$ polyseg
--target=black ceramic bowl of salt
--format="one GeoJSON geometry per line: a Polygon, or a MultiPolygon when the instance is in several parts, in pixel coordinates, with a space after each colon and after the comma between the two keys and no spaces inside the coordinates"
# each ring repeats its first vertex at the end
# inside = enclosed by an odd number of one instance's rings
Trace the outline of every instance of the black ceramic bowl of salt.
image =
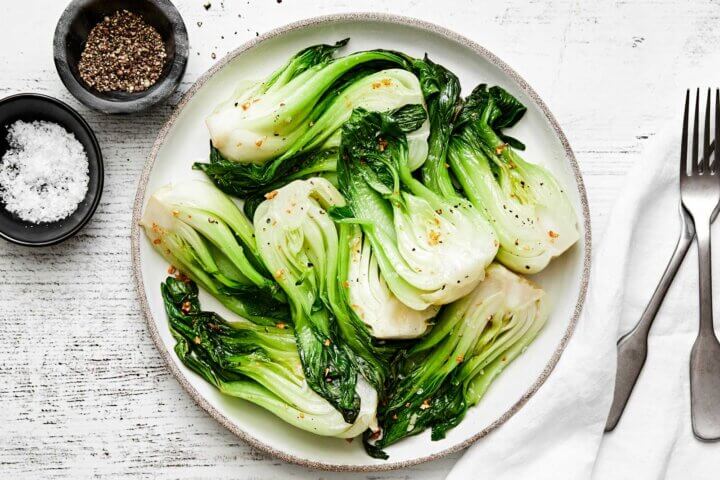
{"type": "Polygon", "coordinates": [[[29,246],[46,246],[59,243],[75,235],[86,225],[96,210],[102,194],[104,173],[102,154],[94,133],[84,119],[73,109],[61,101],[48,96],[37,94],[18,94],[0,100],[0,160],[4,156],[9,147],[7,140],[8,127],[18,120],[27,122],[38,121],[47,121],[57,124],[74,135],[83,147],[88,160],[88,188],[84,198],[75,211],[66,218],[50,223],[29,223],[7,210],[0,195],[0,237],[13,243],[29,246]]]}
{"type": "Polygon", "coordinates": [[[140,112],[167,99],[179,85],[186,68],[188,57],[188,39],[186,27],[179,12],[169,0],[72,0],[61,16],[56,27],[53,46],[55,66],[62,81],[72,95],[88,107],[109,114],[140,112]],[[167,56],[159,79],[146,90],[134,92],[117,91],[101,92],[87,85],[80,76],[78,65],[88,37],[92,29],[105,18],[121,10],[126,10],[139,16],[159,33],[163,42],[167,56]]]}

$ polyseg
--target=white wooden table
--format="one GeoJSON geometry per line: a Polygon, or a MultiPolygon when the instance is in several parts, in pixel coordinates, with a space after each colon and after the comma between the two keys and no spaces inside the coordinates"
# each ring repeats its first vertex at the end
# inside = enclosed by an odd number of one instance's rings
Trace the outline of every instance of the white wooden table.
{"type": "MultiPolygon", "coordinates": [[[[0,96],[33,91],[55,96],[78,108],[95,130],[105,156],[106,178],[102,201],[91,223],[75,238],[59,246],[34,250],[0,242],[0,479],[117,477],[242,479],[319,478],[425,479],[442,477],[451,467],[456,456],[403,471],[365,475],[345,475],[311,471],[272,459],[244,444],[199,409],[170,376],[151,341],[138,308],[130,268],[130,212],[138,176],[156,134],[182,93],[178,92],[168,103],[144,114],[127,117],[110,117],[89,111],[72,98],[60,82],[52,62],[52,34],[65,2],[54,0],[6,0],[0,7],[0,96]]],[[[588,189],[596,238],[600,236],[608,210],[627,170],[649,138],[673,120],[687,79],[703,82],[691,74],[701,67],[699,59],[720,46],[717,2],[674,0],[599,1],[561,0],[550,1],[402,0],[387,1],[311,0],[213,0],[210,10],[203,9],[204,0],[177,0],[190,34],[191,52],[182,92],[220,56],[259,32],[308,16],[364,9],[408,15],[439,23],[483,44],[519,71],[550,105],[575,149],[588,189]]]]}

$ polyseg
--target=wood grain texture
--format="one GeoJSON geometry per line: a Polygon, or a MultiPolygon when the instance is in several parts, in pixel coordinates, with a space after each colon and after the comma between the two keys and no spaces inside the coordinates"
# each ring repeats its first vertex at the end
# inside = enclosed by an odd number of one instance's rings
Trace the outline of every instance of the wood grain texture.
{"type": "Polygon", "coordinates": [[[210,10],[203,9],[204,0],[175,1],[188,26],[191,48],[187,73],[181,88],[167,103],[138,116],[110,117],[86,110],[61,85],[52,63],[52,33],[65,3],[54,0],[3,2],[0,18],[0,96],[29,91],[56,96],[77,108],[95,130],[105,156],[106,182],[102,201],[91,223],[75,238],[59,246],[36,250],[0,243],[0,426],[0,478],[121,478],[306,479],[437,479],[450,469],[456,456],[402,471],[362,475],[322,473],[284,464],[245,445],[199,409],[169,374],[150,339],[137,305],[130,269],[130,225],[131,207],[138,176],[159,128],[189,85],[218,58],[257,33],[307,16],[360,10],[379,11],[413,16],[438,23],[467,36],[494,52],[520,72],[548,103],[571,141],[585,177],[597,239],[626,170],[638,157],[647,139],[674,121],[684,85],[701,66],[700,59],[718,45],[720,38],[708,28],[720,18],[718,2],[667,0],[581,2],[577,0],[529,1],[409,0],[353,2],[349,0],[213,1],[210,10]]]}

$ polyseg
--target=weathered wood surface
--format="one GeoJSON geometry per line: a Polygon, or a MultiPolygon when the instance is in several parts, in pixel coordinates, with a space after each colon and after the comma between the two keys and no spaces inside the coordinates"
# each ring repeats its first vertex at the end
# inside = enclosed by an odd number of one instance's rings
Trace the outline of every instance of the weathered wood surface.
{"type": "MultiPolygon", "coordinates": [[[[0,478],[202,478],[227,479],[322,478],[416,479],[439,478],[450,469],[456,456],[403,471],[366,475],[330,474],[291,466],[264,455],[245,445],[199,409],[168,373],[147,332],[136,301],[130,266],[130,212],[137,180],[156,133],[180,97],[178,92],[167,105],[133,117],[109,117],[88,111],[70,96],[56,75],[52,61],[52,33],[65,2],[54,0],[3,1],[0,12],[0,96],[29,91],[53,95],[78,108],[96,131],[105,156],[106,182],[103,199],[93,220],[77,237],[60,246],[33,250],[0,242],[0,478]]],[[[410,15],[442,24],[479,42],[515,67],[547,101],[572,143],[585,175],[597,239],[624,174],[649,138],[675,119],[685,80],[708,84],[708,79],[691,75],[705,67],[700,60],[719,47],[718,2],[669,0],[583,2],[579,0],[481,2],[472,0],[318,1],[298,0],[214,1],[207,12],[201,0],[175,1],[187,22],[192,48],[183,90],[216,60],[240,43],[273,27],[311,15],[363,10],[371,10],[410,15]]]]}

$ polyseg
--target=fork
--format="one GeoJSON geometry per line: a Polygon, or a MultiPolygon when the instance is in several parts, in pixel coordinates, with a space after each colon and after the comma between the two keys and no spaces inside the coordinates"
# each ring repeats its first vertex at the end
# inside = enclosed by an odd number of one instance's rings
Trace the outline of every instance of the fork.
{"type": "Polygon", "coordinates": [[[619,339],[617,343],[617,367],[614,392],[612,404],[606,421],[605,432],[610,432],[616,427],[622,415],[647,358],[649,332],[654,320],[695,236],[693,222],[688,212],[680,205],[681,232],[672,256],[653,294],[635,327],[619,339]]]}
{"type": "MultiPolygon", "coordinates": [[[[708,90],[705,112],[703,143],[703,156],[699,158],[699,113],[700,93],[699,88],[696,93],[692,140],[692,154],[691,161],[688,166],[688,128],[690,93],[688,89],[686,96],[682,138],[680,166],[680,187],[682,204],[692,218],[695,227],[699,262],[699,289],[700,313],[699,332],[691,351],[690,368],[691,411],[693,431],[697,438],[704,441],[720,440],[720,344],[714,332],[712,302],[711,240],[710,227],[713,214],[720,203],[720,161],[710,162],[711,89],[708,90]]],[[[720,90],[715,90],[715,137],[720,139],[720,90]]],[[[717,148],[714,156],[718,157],[717,148]]]]}

